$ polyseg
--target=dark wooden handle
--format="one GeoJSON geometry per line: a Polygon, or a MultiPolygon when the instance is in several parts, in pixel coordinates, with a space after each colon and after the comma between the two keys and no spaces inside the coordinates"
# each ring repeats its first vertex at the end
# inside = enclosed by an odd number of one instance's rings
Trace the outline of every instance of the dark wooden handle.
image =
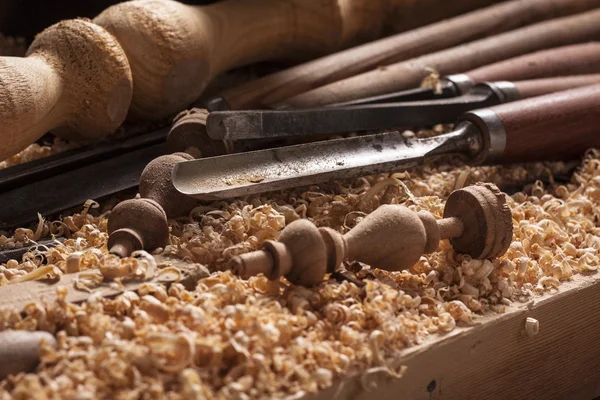
{"type": "Polygon", "coordinates": [[[417,87],[432,68],[442,75],[462,73],[478,67],[543,49],[583,42],[600,38],[600,7],[591,11],[568,17],[558,18],[482,39],[427,55],[390,65],[326,85],[286,100],[274,107],[281,108],[309,108],[358,99],[417,87]]]}
{"type": "Polygon", "coordinates": [[[588,74],[590,75],[567,76],[519,81],[513,82],[522,99],[568,90],[569,89],[592,85],[600,83],[600,74],[588,74]]]}
{"type": "Polygon", "coordinates": [[[400,24],[396,31],[403,31],[407,26],[421,27],[330,55],[272,74],[225,91],[222,95],[231,109],[238,109],[271,105],[315,88],[365,72],[380,66],[397,62],[444,49],[479,38],[493,35],[540,21],[581,12],[600,6],[599,0],[513,0],[490,6],[498,1],[484,0],[465,0],[457,1],[421,0],[406,2],[398,7],[393,19],[400,24]],[[440,18],[426,21],[425,17],[433,13],[439,13],[440,18]],[[450,17],[455,15],[459,16],[424,26],[427,23],[450,17]],[[471,10],[476,10],[463,15],[459,15],[471,10]]]}
{"type": "Polygon", "coordinates": [[[505,80],[512,81],[568,75],[588,74],[600,72],[600,42],[585,43],[558,47],[527,54],[481,67],[465,73],[475,83],[505,80]]]}
{"type": "Polygon", "coordinates": [[[597,84],[505,104],[490,108],[499,118],[503,125],[506,135],[506,145],[502,161],[506,163],[546,160],[564,160],[582,155],[587,149],[600,146],[600,84],[597,84]]]}

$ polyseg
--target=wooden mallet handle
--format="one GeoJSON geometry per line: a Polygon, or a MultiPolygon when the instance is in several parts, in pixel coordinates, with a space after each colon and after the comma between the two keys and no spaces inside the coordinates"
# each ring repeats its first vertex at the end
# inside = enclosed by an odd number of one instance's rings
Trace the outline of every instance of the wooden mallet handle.
{"type": "Polygon", "coordinates": [[[297,220],[285,227],[277,241],[266,241],[261,250],[234,257],[234,272],[244,278],[262,273],[270,279],[278,279],[283,276],[296,285],[312,286],[321,282],[325,274],[335,271],[345,259],[363,262],[374,268],[397,271],[409,268],[416,263],[423,254],[435,252],[441,239],[450,239],[453,246],[459,252],[468,254],[475,258],[491,258],[501,256],[509,247],[512,237],[512,216],[503,194],[493,184],[478,184],[453,192],[447,201],[444,212],[444,219],[438,221],[428,212],[415,212],[401,205],[383,205],[369,215],[345,235],[328,228],[318,228],[307,220],[297,220]]]}
{"type": "Polygon", "coordinates": [[[600,8],[592,11],[539,23],[430,54],[390,65],[326,85],[286,100],[275,107],[298,108],[306,108],[347,101],[417,87],[425,76],[429,74],[428,69],[433,68],[442,75],[446,75],[464,72],[482,66],[538,50],[600,39],[600,8]]]}
{"type": "MultiPolygon", "coordinates": [[[[221,108],[238,109],[268,106],[282,101],[288,98],[330,83],[347,78],[374,68],[437,51],[493,34],[503,32],[547,19],[582,12],[600,6],[600,0],[513,0],[494,5],[452,18],[355,47],[308,62],[261,78],[225,91],[220,97],[225,104],[221,108]]],[[[453,4],[458,2],[445,2],[453,4]]]]}
{"type": "MultiPolygon", "coordinates": [[[[93,20],[117,37],[129,58],[134,78],[134,91],[131,117],[150,119],[165,117],[183,110],[198,98],[208,83],[218,74],[234,67],[265,60],[284,59],[304,60],[377,38],[393,23],[395,15],[416,7],[405,0],[374,1],[370,0],[228,0],[205,6],[190,6],[169,0],[133,0],[110,7],[93,20]]],[[[498,0],[459,0],[451,2],[434,0],[436,7],[441,7],[451,16],[458,10],[472,9],[498,0]]],[[[414,17],[430,19],[426,15],[414,17]]]]}
{"type": "Polygon", "coordinates": [[[50,130],[58,136],[73,139],[98,139],[115,131],[125,120],[132,96],[132,76],[126,57],[117,41],[102,28],[86,20],[80,19],[64,21],[50,27],[37,36],[31,45],[25,58],[15,57],[0,57],[0,112],[1,130],[0,161],[15,154],[34,142],[50,130]]]}

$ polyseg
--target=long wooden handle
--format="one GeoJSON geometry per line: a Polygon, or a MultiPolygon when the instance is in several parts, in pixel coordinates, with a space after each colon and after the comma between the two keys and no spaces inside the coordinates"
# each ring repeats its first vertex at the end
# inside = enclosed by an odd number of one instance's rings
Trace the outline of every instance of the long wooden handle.
{"type": "Polygon", "coordinates": [[[84,20],[69,20],[54,25],[38,35],[30,47],[26,58],[0,57],[0,161],[15,154],[34,142],[50,130],[60,136],[73,139],[98,139],[115,131],[125,119],[132,95],[132,77],[126,57],[116,40],[102,28],[84,20]]]}
{"type": "Polygon", "coordinates": [[[490,162],[491,157],[495,156],[494,161],[500,161],[504,163],[523,162],[546,160],[564,160],[579,156],[588,149],[600,146],[600,129],[598,123],[600,119],[600,84],[597,84],[509,103],[465,114],[464,119],[474,122],[485,135],[489,135],[485,143],[492,143],[487,156],[482,162],[490,162]]]}
{"type": "MultiPolygon", "coordinates": [[[[165,117],[182,110],[199,97],[208,83],[220,73],[234,67],[259,61],[286,58],[305,60],[380,37],[399,13],[419,8],[414,1],[400,0],[228,0],[205,6],[189,6],[170,0],[133,0],[110,7],[93,20],[117,37],[128,57],[134,77],[134,92],[131,111],[131,117],[150,119],[165,117]]],[[[447,15],[495,2],[500,0],[461,0],[450,2],[443,0],[427,0],[446,11],[447,15]]],[[[415,20],[428,20],[432,17],[426,15],[414,15],[415,20]]],[[[584,0],[590,2],[599,0],[584,0]]]]}
{"type": "Polygon", "coordinates": [[[600,83],[600,74],[587,74],[589,75],[567,76],[527,80],[513,82],[521,98],[524,99],[545,95],[551,93],[559,92],[584,86],[589,86],[600,83]]]}
{"type": "Polygon", "coordinates": [[[592,11],[539,23],[427,55],[394,64],[327,85],[287,100],[277,107],[305,108],[352,100],[415,87],[419,85],[422,79],[429,74],[428,69],[433,68],[443,75],[463,72],[501,60],[539,50],[570,44],[583,42],[600,38],[600,7],[592,11]]]}
{"type": "Polygon", "coordinates": [[[600,71],[600,42],[585,43],[563,46],[534,52],[474,69],[465,73],[473,83],[479,83],[485,81],[514,80],[523,80],[536,78],[595,73],[600,71]]]}
{"type": "MultiPolygon", "coordinates": [[[[221,96],[227,103],[230,109],[238,109],[267,106],[315,88],[367,71],[376,67],[423,55],[493,34],[504,32],[536,22],[589,10],[600,5],[599,0],[512,0],[470,12],[466,14],[382,39],[323,57],[247,83],[226,91],[221,96]]],[[[462,2],[446,2],[443,4],[459,4],[462,2]]]]}

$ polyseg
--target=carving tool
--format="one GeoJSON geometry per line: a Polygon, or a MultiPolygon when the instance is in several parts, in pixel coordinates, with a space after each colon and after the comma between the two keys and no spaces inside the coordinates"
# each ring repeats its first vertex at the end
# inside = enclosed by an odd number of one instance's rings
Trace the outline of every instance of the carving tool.
{"type": "Polygon", "coordinates": [[[208,115],[206,128],[209,138],[219,140],[262,139],[274,139],[288,137],[313,136],[327,134],[385,129],[393,129],[429,126],[440,123],[450,123],[467,111],[488,107],[504,103],[600,82],[600,74],[563,77],[515,82],[495,82],[478,84],[461,96],[437,100],[396,103],[371,104],[326,108],[281,111],[269,110],[258,110],[214,112],[208,115]]]}
{"type": "Polygon", "coordinates": [[[600,7],[591,11],[538,23],[429,54],[389,65],[317,88],[273,105],[274,108],[311,108],[363,98],[417,87],[428,74],[430,69],[434,69],[442,76],[469,70],[520,55],[544,49],[600,39],[600,7]]]}
{"type": "MultiPolygon", "coordinates": [[[[209,102],[208,107],[211,111],[231,109],[265,108],[288,98],[319,87],[378,67],[427,54],[474,40],[549,19],[583,12],[600,6],[600,0],[511,0],[479,9],[461,1],[434,2],[421,0],[413,3],[423,6],[424,13],[428,14],[450,6],[463,7],[464,11],[475,10],[453,18],[446,8],[441,15],[440,21],[426,26],[421,20],[411,21],[415,14],[404,11],[399,17],[403,18],[399,24],[402,28],[412,23],[417,28],[358,46],[292,67],[222,92],[221,97],[209,102]]],[[[479,3],[482,8],[491,2],[479,3]]]]}
{"type": "Polygon", "coordinates": [[[465,72],[442,77],[438,88],[422,87],[375,96],[327,105],[326,107],[340,107],[353,105],[440,99],[459,96],[465,93],[478,83],[486,82],[513,80],[527,80],[541,78],[596,73],[600,72],[600,42],[588,42],[542,50],[501,61],[465,72]]]}
{"type": "Polygon", "coordinates": [[[204,200],[224,199],[314,184],[335,179],[343,179],[400,170],[418,165],[428,157],[446,154],[460,155],[473,164],[489,164],[523,162],[546,160],[565,160],[579,156],[588,149],[600,145],[597,122],[600,117],[600,83],[473,111],[464,114],[453,132],[430,138],[408,140],[398,131],[249,152],[181,162],[173,168],[173,185],[180,193],[204,200]]]}
{"type": "MultiPolygon", "coordinates": [[[[287,0],[228,0],[205,6],[191,6],[169,0],[133,0],[111,6],[95,18],[94,22],[105,28],[116,37],[123,47],[131,66],[134,83],[133,99],[130,115],[136,118],[152,119],[166,117],[184,109],[199,97],[208,83],[219,74],[235,67],[266,60],[285,59],[305,60],[377,38],[394,27],[396,16],[422,9],[422,5],[404,0],[375,1],[371,0],[287,0]]],[[[442,18],[493,3],[498,0],[463,0],[451,2],[443,0],[427,0],[431,8],[440,8],[442,18]]],[[[413,15],[414,23],[433,22],[429,13],[425,12],[420,15],[413,15]]],[[[599,0],[578,0],[575,9],[595,3],[599,0]]]]}

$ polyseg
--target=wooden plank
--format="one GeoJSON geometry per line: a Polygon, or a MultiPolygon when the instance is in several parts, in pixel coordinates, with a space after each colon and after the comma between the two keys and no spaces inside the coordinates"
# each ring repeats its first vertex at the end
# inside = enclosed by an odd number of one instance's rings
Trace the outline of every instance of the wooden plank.
{"type": "Polygon", "coordinates": [[[381,375],[369,377],[368,381],[377,385],[375,390],[366,390],[359,376],[347,379],[318,394],[305,396],[305,400],[339,399],[364,400],[370,399],[385,400],[409,399],[414,400],[464,400],[471,399],[500,400],[557,399],[590,400],[600,396],[600,275],[576,276],[572,281],[561,284],[559,294],[538,296],[526,305],[511,306],[505,314],[486,316],[475,326],[458,328],[446,336],[433,338],[428,342],[405,351],[399,362],[408,368],[402,378],[394,379],[381,375]],[[528,337],[524,331],[526,317],[536,318],[540,324],[540,331],[536,336],[528,337]]]}
{"type": "MultiPolygon", "coordinates": [[[[73,303],[79,303],[84,301],[93,293],[100,293],[105,297],[116,296],[124,291],[109,282],[102,283],[90,293],[86,291],[76,289],[73,284],[81,273],[63,274],[59,280],[38,280],[0,286],[0,309],[10,309],[20,311],[29,303],[41,301],[47,303],[53,303],[57,297],[57,288],[62,286],[68,288],[67,301],[73,303]]],[[[183,277],[179,280],[188,289],[193,289],[198,280],[208,276],[209,272],[204,266],[162,256],[154,256],[157,264],[167,263],[180,269],[183,277]]],[[[158,282],[158,278],[147,280],[131,280],[122,282],[126,290],[135,290],[142,284],[146,282],[158,282]]]]}

